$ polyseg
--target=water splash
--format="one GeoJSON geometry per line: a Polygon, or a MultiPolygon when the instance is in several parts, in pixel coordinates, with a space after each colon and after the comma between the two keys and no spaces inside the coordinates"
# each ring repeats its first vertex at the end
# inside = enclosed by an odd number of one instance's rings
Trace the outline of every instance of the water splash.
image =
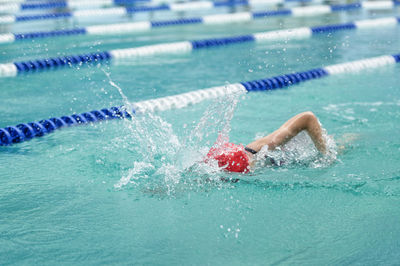
{"type": "MultiPolygon", "coordinates": [[[[205,139],[217,139],[217,142],[229,142],[229,134],[231,130],[231,122],[240,97],[244,92],[238,92],[236,93],[227,95],[223,98],[217,98],[205,111],[199,122],[190,133],[185,140],[185,144],[190,145],[200,143],[205,139]],[[214,135],[218,133],[218,136],[214,135]]],[[[211,142],[207,142],[206,145],[210,146],[211,142]]]]}
{"type": "MultiPolygon", "coordinates": [[[[153,113],[135,114],[131,120],[125,120],[123,129],[126,135],[113,141],[116,147],[133,147],[139,160],[132,163],[132,167],[126,171],[114,187],[120,189],[130,184],[151,191],[164,191],[167,195],[175,192],[179,183],[193,182],[197,184],[199,180],[219,180],[220,172],[217,166],[213,167],[205,164],[203,160],[209,148],[216,139],[220,142],[229,140],[230,124],[241,93],[229,95],[223,99],[217,99],[208,106],[198,124],[191,128],[180,138],[175,134],[171,124],[165,121],[158,115],[153,113]]],[[[109,74],[103,70],[108,79],[110,85],[118,90],[123,100],[127,113],[133,110],[132,104],[119,86],[113,82],[109,74]]]]}
{"type": "MultiPolygon", "coordinates": [[[[181,157],[189,158],[194,156],[195,160],[201,158],[201,161],[212,145],[220,145],[229,141],[229,134],[231,130],[231,122],[240,97],[243,93],[238,91],[237,93],[231,94],[223,98],[218,98],[211,104],[207,107],[198,123],[190,132],[186,133],[182,141],[184,148],[179,151],[181,157]]],[[[189,165],[182,165],[185,167],[191,165],[196,162],[192,160],[190,161],[186,160],[189,165]]],[[[214,171],[217,167],[218,168],[215,163],[214,171]]],[[[185,162],[184,159],[180,162],[185,162]]]]}
{"type": "Polygon", "coordinates": [[[108,79],[109,84],[113,87],[117,89],[123,100],[124,105],[122,107],[123,110],[133,117],[133,111],[134,109],[132,105],[125,94],[124,94],[122,89],[115,83],[113,81],[111,78],[110,73],[107,72],[103,69],[101,69],[108,79]]]}
{"type": "MultiPolygon", "coordinates": [[[[159,115],[152,113],[139,114],[123,123],[124,136],[114,141],[117,147],[129,147],[134,150],[137,155],[132,158],[137,158],[114,186],[118,189],[134,186],[143,191],[149,191],[153,193],[169,195],[174,194],[179,190],[204,188],[208,184],[222,184],[221,179],[230,179],[231,175],[220,170],[216,164],[205,164],[204,159],[211,145],[219,145],[229,141],[229,136],[234,112],[242,95],[239,93],[225,96],[224,98],[218,98],[208,106],[197,124],[190,128],[186,129],[182,137],[176,135],[171,124],[162,119],[159,115]]],[[[308,134],[304,131],[280,148],[270,152],[266,146],[261,150],[257,156],[267,156],[277,162],[281,162],[284,167],[289,167],[302,165],[314,168],[326,167],[336,160],[336,143],[324,130],[324,136],[329,151],[326,156],[320,156],[308,134]]],[[[132,106],[120,87],[111,80],[110,75],[106,73],[109,80],[110,85],[118,90],[126,106],[132,106]]],[[[266,160],[260,160],[255,172],[262,167],[269,166],[266,160]]]]}
{"type": "MultiPolygon", "coordinates": [[[[123,123],[124,137],[115,140],[117,148],[126,147],[134,149],[137,154],[131,158],[137,158],[128,169],[124,169],[121,179],[113,186],[117,189],[130,189],[161,198],[186,194],[188,190],[205,192],[217,189],[234,187],[236,183],[222,182],[221,178],[229,179],[237,176],[221,171],[217,168],[203,163],[203,159],[209,148],[216,141],[229,141],[229,134],[231,130],[231,123],[240,95],[233,95],[226,98],[216,100],[207,107],[198,123],[178,137],[174,132],[172,125],[165,121],[158,115],[150,113],[137,116],[123,123]]],[[[266,163],[257,166],[252,174],[239,176],[239,184],[271,190],[288,190],[307,189],[318,190],[323,189],[338,190],[344,193],[392,196],[400,195],[399,186],[393,188],[389,191],[386,184],[393,180],[374,180],[370,178],[353,178],[328,174],[321,178],[316,179],[308,175],[316,168],[323,169],[329,167],[336,161],[337,151],[336,142],[325,130],[323,134],[329,151],[325,156],[319,155],[311,139],[304,131],[280,148],[270,152],[265,146],[258,155],[268,155],[276,161],[284,161],[280,168],[266,163]],[[292,173],[291,168],[297,169],[292,173]]],[[[398,180],[398,173],[394,174],[394,179],[398,180]]]]}
{"type": "Polygon", "coordinates": [[[128,173],[119,180],[114,186],[116,188],[121,188],[126,185],[130,183],[136,184],[135,180],[137,180],[140,178],[138,177],[147,179],[149,176],[149,169],[150,171],[154,170],[154,166],[151,164],[144,162],[134,162],[134,164],[133,168],[129,169],[128,173]]]}
{"type": "Polygon", "coordinates": [[[278,166],[282,167],[297,167],[301,165],[308,167],[315,168],[327,167],[337,160],[337,146],[332,136],[328,135],[325,129],[323,129],[323,135],[327,148],[327,152],[324,156],[319,153],[310,137],[306,131],[303,131],[281,147],[278,147],[273,150],[268,150],[268,146],[264,146],[256,156],[257,162],[256,169],[267,167],[274,167],[278,166]]]}

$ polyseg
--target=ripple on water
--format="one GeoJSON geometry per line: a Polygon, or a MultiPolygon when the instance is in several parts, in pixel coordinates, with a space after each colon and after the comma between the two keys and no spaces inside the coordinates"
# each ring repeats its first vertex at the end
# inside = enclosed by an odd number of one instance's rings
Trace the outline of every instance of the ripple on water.
{"type": "Polygon", "coordinates": [[[17,228],[13,230],[8,231],[8,233],[4,234],[4,238],[5,238],[21,246],[22,247],[36,245],[34,246],[41,245],[45,246],[53,244],[59,244],[63,243],[68,240],[72,240],[74,234],[78,231],[73,228],[66,228],[59,226],[61,227],[45,228],[46,227],[38,228],[17,228]]]}

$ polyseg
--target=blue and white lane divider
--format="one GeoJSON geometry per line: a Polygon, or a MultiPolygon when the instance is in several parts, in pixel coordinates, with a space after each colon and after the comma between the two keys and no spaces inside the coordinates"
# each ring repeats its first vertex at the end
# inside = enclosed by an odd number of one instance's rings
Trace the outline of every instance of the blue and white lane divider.
{"type": "MultiPolygon", "coordinates": [[[[42,2],[89,2],[94,0],[0,0],[0,4],[15,3],[23,3],[42,2]]],[[[322,1],[320,0],[284,0],[285,2],[294,3],[292,2],[299,3],[320,2],[322,1]]],[[[152,2],[164,2],[164,0],[152,0],[152,2]]],[[[168,2],[178,2],[182,0],[180,0],[168,0],[168,2]]],[[[132,2],[132,0],[121,0],[119,1],[126,2],[132,2]]]]}
{"type": "MultiPolygon", "coordinates": [[[[18,16],[12,15],[0,16],[0,24],[10,23],[34,20],[40,20],[66,18],[76,18],[114,16],[121,16],[139,12],[160,11],[164,10],[177,11],[185,11],[207,9],[224,6],[238,6],[243,5],[258,6],[265,2],[265,0],[234,0],[232,1],[217,2],[205,1],[191,2],[183,3],[167,4],[155,6],[129,7],[119,7],[103,9],[81,10],[73,12],[63,12],[50,14],[30,15],[22,15],[18,16]]],[[[356,9],[375,10],[389,10],[400,4],[400,1],[394,0],[392,1],[366,1],[357,3],[338,5],[320,5],[310,6],[306,8],[298,7],[287,9],[279,9],[280,15],[295,16],[308,16],[325,14],[338,11],[343,11],[356,9]]],[[[268,16],[263,14],[263,12],[259,12],[261,16],[268,16]]],[[[272,11],[265,11],[266,14],[272,11]]]]}
{"type": "MultiPolygon", "coordinates": [[[[20,16],[15,16],[15,21],[58,18],[50,15],[57,15],[67,17],[81,18],[84,17],[113,16],[120,16],[139,12],[160,11],[182,11],[203,10],[226,6],[236,6],[251,5],[249,6],[270,5],[284,3],[285,0],[240,0],[222,1],[220,0],[215,2],[213,1],[204,0],[200,1],[155,5],[131,7],[120,7],[79,10],[55,14],[34,15],[20,16]]],[[[0,6],[0,13],[14,13],[20,11],[20,4],[10,4],[8,5],[0,6]]],[[[47,6],[51,6],[53,4],[47,4],[47,6]]],[[[104,1],[102,0],[93,0],[96,1],[104,1]]],[[[61,3],[59,7],[63,7],[61,3]]],[[[79,6],[79,3],[75,4],[79,6]]]]}
{"type": "MultiPolygon", "coordinates": [[[[28,39],[77,35],[97,35],[120,34],[129,34],[135,32],[141,32],[150,31],[151,29],[163,27],[193,24],[200,24],[209,25],[235,23],[245,22],[266,17],[287,15],[290,12],[283,10],[278,11],[256,12],[242,12],[230,14],[218,14],[199,17],[153,21],[147,21],[101,25],[90,26],[83,28],[77,28],[71,29],[36,32],[16,33],[10,33],[0,34],[0,43],[11,43],[17,41],[28,39]]],[[[319,15],[322,14],[316,11],[316,6],[311,7],[300,7],[296,8],[295,16],[310,16],[319,15]]]]}
{"type": "MultiPolygon", "coordinates": [[[[20,4],[27,3],[46,3],[65,2],[81,2],[79,3],[92,2],[97,0],[0,0],[0,4],[18,3],[20,4]]],[[[106,0],[112,3],[131,3],[136,0],[106,0]]]]}
{"type": "MultiPolygon", "coordinates": [[[[39,10],[59,8],[77,9],[98,8],[109,7],[117,5],[125,5],[134,4],[140,2],[151,2],[151,0],[92,0],[88,1],[66,0],[61,1],[56,1],[50,2],[46,1],[34,2],[11,2],[1,5],[0,1],[0,13],[11,13],[11,14],[26,10],[39,10]]],[[[295,2],[313,2],[313,0],[297,1],[299,0],[271,0],[267,1],[259,0],[247,0],[247,2],[241,1],[237,3],[242,4],[253,3],[272,5],[282,4],[286,2],[294,3],[295,2]]]]}
{"type": "Polygon", "coordinates": [[[131,114],[162,111],[177,108],[181,108],[201,102],[205,100],[224,96],[229,94],[273,90],[280,89],[309,80],[322,78],[324,76],[356,72],[366,69],[376,68],[387,65],[393,65],[400,62],[400,54],[383,56],[327,66],[306,71],[291,73],[275,77],[238,83],[190,92],[176,95],[137,102],[127,106],[113,107],[76,114],[41,120],[37,122],[26,123],[0,128],[0,145],[9,145],[29,140],[36,137],[40,137],[52,132],[57,129],[69,126],[79,125],[113,119],[130,118],[131,114]]]}
{"type": "Polygon", "coordinates": [[[19,74],[28,73],[34,73],[40,71],[55,69],[67,66],[106,62],[149,56],[164,54],[181,54],[188,53],[194,50],[247,42],[259,42],[278,41],[280,40],[287,41],[295,39],[303,39],[310,38],[312,35],[343,30],[378,28],[393,27],[400,23],[400,18],[391,17],[386,18],[367,20],[362,20],[350,23],[310,27],[306,27],[264,32],[239,36],[199,40],[160,44],[132,48],[118,49],[108,51],[50,58],[44,59],[38,59],[4,64],[0,64],[0,77],[14,77],[19,74]]]}
{"type": "MultiPolygon", "coordinates": [[[[0,13],[8,13],[13,14],[21,11],[28,10],[38,10],[60,8],[76,9],[99,8],[108,7],[118,5],[125,5],[134,4],[140,2],[151,2],[151,0],[92,0],[88,1],[68,0],[47,2],[43,0],[39,2],[12,2],[6,3],[2,5],[0,1],[0,13]]],[[[286,2],[290,3],[301,2],[316,2],[316,0],[267,0],[243,0],[239,1],[235,1],[239,4],[257,4],[272,5],[283,4],[286,2]]],[[[174,4],[170,4],[171,11],[174,7],[174,4]]],[[[195,5],[189,5],[193,7],[195,5]]],[[[178,5],[179,7],[182,3],[178,5]]]]}
{"type": "MultiPolygon", "coordinates": [[[[30,15],[12,15],[0,16],[0,24],[34,20],[58,19],[61,18],[84,18],[88,17],[121,16],[140,12],[163,11],[182,11],[201,10],[224,6],[234,6],[247,5],[251,0],[238,0],[219,2],[214,2],[205,0],[205,1],[165,4],[148,6],[128,7],[117,7],[101,9],[97,9],[79,10],[71,12],[62,12],[50,14],[30,15]]],[[[266,1],[264,0],[253,0],[256,1],[266,1]]]]}
{"type": "Polygon", "coordinates": [[[11,14],[27,10],[33,10],[54,9],[58,8],[63,9],[78,9],[97,8],[115,6],[113,5],[130,4],[140,2],[144,2],[144,1],[148,2],[150,0],[99,0],[81,1],[77,1],[66,0],[62,1],[56,1],[50,2],[46,1],[22,3],[10,3],[0,4],[0,13],[11,13],[11,14]]]}

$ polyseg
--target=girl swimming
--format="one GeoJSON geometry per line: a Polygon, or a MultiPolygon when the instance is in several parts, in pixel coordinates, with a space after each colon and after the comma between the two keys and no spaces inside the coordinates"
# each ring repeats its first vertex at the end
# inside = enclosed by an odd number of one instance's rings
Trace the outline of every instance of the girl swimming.
{"type": "MultiPolygon", "coordinates": [[[[212,147],[208,153],[206,161],[213,159],[218,162],[218,166],[227,171],[234,172],[246,173],[250,171],[255,162],[255,156],[263,147],[267,145],[269,150],[273,150],[283,145],[304,130],[309,134],[315,146],[321,154],[326,154],[327,150],[325,141],[322,135],[323,130],[317,117],[312,112],[308,111],[296,115],[287,121],[278,129],[272,133],[264,137],[258,139],[245,146],[232,143],[228,143],[218,144],[212,147]]],[[[271,163],[276,164],[272,159],[271,163]]]]}

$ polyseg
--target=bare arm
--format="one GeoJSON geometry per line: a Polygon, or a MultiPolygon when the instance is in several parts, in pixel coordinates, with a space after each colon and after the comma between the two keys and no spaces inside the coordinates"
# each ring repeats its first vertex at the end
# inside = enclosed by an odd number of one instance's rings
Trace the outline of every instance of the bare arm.
{"type": "Polygon", "coordinates": [[[316,147],[322,154],[326,154],[326,145],[325,141],[322,136],[322,129],[318,120],[316,116],[311,112],[303,112],[293,117],[286,122],[277,130],[272,133],[249,144],[246,146],[258,152],[263,146],[268,145],[269,150],[272,150],[279,146],[284,144],[294,137],[299,133],[304,130],[306,130],[310,136],[316,147]]]}

